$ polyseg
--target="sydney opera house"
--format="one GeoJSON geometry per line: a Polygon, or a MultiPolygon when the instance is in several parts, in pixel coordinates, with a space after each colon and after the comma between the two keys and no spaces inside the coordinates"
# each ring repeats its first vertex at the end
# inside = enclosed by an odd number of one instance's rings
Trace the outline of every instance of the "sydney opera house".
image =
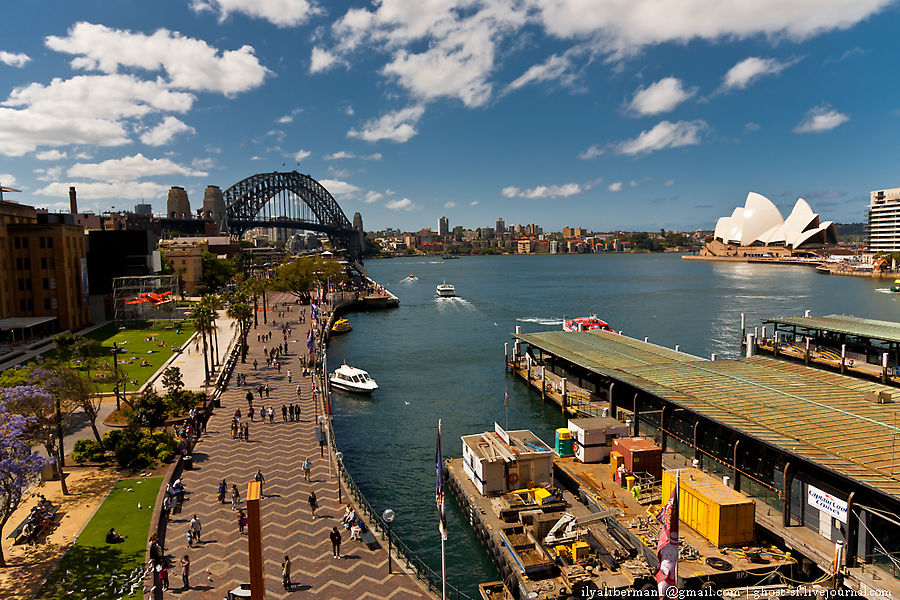
{"type": "Polygon", "coordinates": [[[798,199],[787,219],[783,218],[777,207],[767,198],[751,191],[747,197],[744,206],[735,208],[731,216],[722,217],[717,221],[713,240],[704,247],[700,255],[726,257],[769,257],[773,258],[813,256],[828,243],[835,243],[837,239],[835,226],[830,220],[820,224],[819,217],[802,198],[798,199]]]}

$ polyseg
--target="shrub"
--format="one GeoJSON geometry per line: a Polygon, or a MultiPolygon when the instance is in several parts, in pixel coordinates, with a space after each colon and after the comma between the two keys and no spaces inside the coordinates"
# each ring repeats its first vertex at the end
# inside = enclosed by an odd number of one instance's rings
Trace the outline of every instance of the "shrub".
{"type": "Polygon", "coordinates": [[[87,462],[104,462],[106,458],[103,446],[95,440],[86,439],[82,439],[75,442],[71,456],[73,460],[80,464],[87,462]]]}
{"type": "Polygon", "coordinates": [[[174,456],[174,452],[167,450],[158,453],[157,458],[162,462],[166,463],[172,460],[174,456]]]}

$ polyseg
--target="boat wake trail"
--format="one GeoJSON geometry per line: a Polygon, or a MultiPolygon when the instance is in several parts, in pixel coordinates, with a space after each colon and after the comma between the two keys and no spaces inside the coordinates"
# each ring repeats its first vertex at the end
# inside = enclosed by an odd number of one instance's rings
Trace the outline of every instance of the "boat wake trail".
{"type": "Polygon", "coordinates": [[[472,303],[465,299],[457,296],[455,297],[443,297],[435,296],[434,301],[441,312],[448,309],[457,311],[466,310],[477,310],[472,303]]]}
{"type": "Polygon", "coordinates": [[[555,325],[562,325],[564,320],[556,318],[532,317],[521,317],[516,319],[516,321],[528,323],[532,323],[546,326],[555,325]]]}
{"type": "Polygon", "coordinates": [[[874,291],[879,293],[890,294],[896,293],[897,292],[893,292],[890,288],[876,288],[874,291]]]}

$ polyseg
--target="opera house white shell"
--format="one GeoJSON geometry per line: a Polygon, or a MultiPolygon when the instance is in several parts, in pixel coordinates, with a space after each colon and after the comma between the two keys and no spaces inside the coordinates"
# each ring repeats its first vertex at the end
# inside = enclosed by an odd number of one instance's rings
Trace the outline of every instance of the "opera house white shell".
{"type": "Polygon", "coordinates": [[[820,224],[818,216],[804,199],[799,198],[786,221],[778,209],[768,198],[750,191],[743,207],[737,207],[730,216],[720,218],[716,223],[714,238],[726,244],[736,244],[742,246],[783,246],[794,249],[807,245],[835,242],[837,238],[835,225],[830,220],[820,224]]]}

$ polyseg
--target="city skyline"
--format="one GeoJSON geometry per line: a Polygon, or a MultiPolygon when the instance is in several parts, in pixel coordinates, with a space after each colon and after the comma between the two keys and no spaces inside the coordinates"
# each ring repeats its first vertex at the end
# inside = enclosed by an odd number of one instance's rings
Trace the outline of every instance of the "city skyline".
{"type": "Polygon", "coordinates": [[[898,22],[897,4],[883,0],[779,3],[762,1],[751,7],[709,7],[693,0],[651,9],[648,1],[615,7],[565,0],[316,3],[308,0],[187,0],[159,7],[129,2],[64,4],[40,14],[28,3],[7,7],[7,34],[0,46],[0,184],[23,190],[6,198],[52,210],[67,210],[69,185],[77,186],[80,210],[129,210],[143,201],[163,213],[169,186],[185,186],[193,208],[199,208],[206,185],[227,187],[253,173],[297,169],[314,177],[333,193],[348,216],[361,211],[367,230],[436,228],[439,217],[468,228],[492,225],[499,215],[511,223],[538,223],[551,232],[569,226],[601,231],[709,230],[752,190],[771,198],[782,211],[803,196],[825,220],[864,222],[869,190],[897,186],[890,135],[899,127],[889,32],[898,22]]]}

